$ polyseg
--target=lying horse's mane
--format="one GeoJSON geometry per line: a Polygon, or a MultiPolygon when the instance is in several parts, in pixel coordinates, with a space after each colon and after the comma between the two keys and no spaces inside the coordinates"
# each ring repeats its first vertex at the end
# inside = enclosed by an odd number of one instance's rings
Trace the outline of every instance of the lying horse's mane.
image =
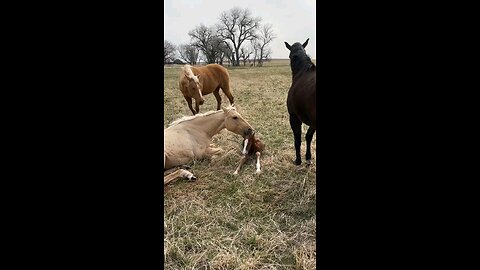
{"type": "Polygon", "coordinates": [[[295,76],[297,73],[304,72],[311,69],[315,69],[316,67],[309,56],[302,50],[300,49],[295,49],[290,55],[291,62],[292,76],[295,76]]]}
{"type": "Polygon", "coordinates": [[[194,75],[194,74],[191,68],[192,66],[187,64],[183,67],[184,73],[186,77],[191,79],[195,81],[196,83],[200,82],[198,80],[198,77],[194,75]]]}
{"type": "MultiPolygon", "coordinates": [[[[222,110],[217,110],[215,111],[209,111],[201,114],[197,114],[192,116],[184,116],[181,118],[169,124],[169,127],[176,125],[177,125],[180,123],[191,120],[201,117],[207,116],[215,113],[222,112],[224,111],[222,110]]],[[[226,108],[229,110],[236,110],[235,107],[230,106],[226,108]]]]}

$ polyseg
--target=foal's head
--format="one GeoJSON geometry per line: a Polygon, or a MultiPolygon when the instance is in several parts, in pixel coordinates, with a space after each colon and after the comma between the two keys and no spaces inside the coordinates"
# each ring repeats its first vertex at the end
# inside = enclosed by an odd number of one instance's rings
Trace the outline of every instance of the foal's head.
{"type": "Polygon", "coordinates": [[[204,99],[202,93],[202,86],[199,80],[200,76],[200,74],[196,75],[194,75],[191,69],[191,65],[185,65],[183,68],[184,73],[185,77],[187,80],[187,90],[190,96],[196,100],[200,105],[203,105],[204,101],[204,99]]]}
{"type": "Polygon", "coordinates": [[[245,138],[248,136],[251,136],[254,132],[252,127],[237,111],[235,107],[231,106],[227,107],[228,108],[222,107],[222,108],[225,114],[226,114],[225,121],[224,121],[226,129],[241,136],[245,138]]]}

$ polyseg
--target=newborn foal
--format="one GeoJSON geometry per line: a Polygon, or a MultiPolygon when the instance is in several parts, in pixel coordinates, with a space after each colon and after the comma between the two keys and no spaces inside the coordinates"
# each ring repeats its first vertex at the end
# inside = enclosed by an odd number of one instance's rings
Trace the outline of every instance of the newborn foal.
{"type": "Polygon", "coordinates": [[[240,163],[236,170],[235,169],[234,175],[237,175],[239,170],[248,158],[253,156],[254,153],[256,156],[256,174],[260,173],[260,157],[265,147],[264,143],[262,143],[257,137],[256,139],[253,132],[253,134],[245,137],[244,144],[243,152],[241,153],[245,155],[241,158],[240,163]]]}

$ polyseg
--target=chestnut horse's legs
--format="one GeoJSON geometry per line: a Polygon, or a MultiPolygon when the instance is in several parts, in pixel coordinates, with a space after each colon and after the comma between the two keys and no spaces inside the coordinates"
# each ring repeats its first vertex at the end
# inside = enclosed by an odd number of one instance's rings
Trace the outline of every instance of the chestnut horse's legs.
{"type": "Polygon", "coordinates": [[[306,158],[307,166],[310,165],[311,165],[311,142],[314,134],[316,130],[316,128],[310,126],[309,129],[308,129],[305,137],[306,141],[306,158]]]}
{"type": "Polygon", "coordinates": [[[222,99],[219,93],[219,88],[218,88],[216,89],[215,89],[213,93],[217,101],[217,110],[220,110],[221,106],[221,103],[222,99]]]}
{"type": "MultiPolygon", "coordinates": [[[[197,100],[195,100],[195,107],[196,113],[199,113],[199,101],[197,100]]],[[[194,114],[195,116],[195,113],[194,114]]]]}
{"type": "Polygon", "coordinates": [[[237,168],[233,174],[236,175],[238,175],[238,173],[240,169],[247,159],[247,157],[245,154],[241,159],[239,164],[237,168]]]}
{"type": "Polygon", "coordinates": [[[230,90],[230,86],[228,84],[227,87],[226,85],[224,89],[222,86],[222,89],[225,94],[229,100],[231,106],[232,105],[234,104],[234,98],[230,90]]]}
{"type": "Polygon", "coordinates": [[[290,114],[290,125],[294,135],[294,141],[295,141],[294,145],[295,145],[296,157],[295,164],[300,166],[301,162],[300,148],[301,144],[301,127],[302,123],[300,119],[294,115],[290,114]]]}
{"type": "Polygon", "coordinates": [[[192,112],[194,116],[196,113],[193,108],[192,105],[192,98],[190,97],[184,97],[187,102],[188,106],[192,112]]]}
{"type": "Polygon", "coordinates": [[[186,170],[182,169],[179,169],[174,172],[164,177],[164,185],[166,185],[176,179],[180,177],[184,177],[187,178],[193,181],[198,179],[190,172],[186,170]]]}

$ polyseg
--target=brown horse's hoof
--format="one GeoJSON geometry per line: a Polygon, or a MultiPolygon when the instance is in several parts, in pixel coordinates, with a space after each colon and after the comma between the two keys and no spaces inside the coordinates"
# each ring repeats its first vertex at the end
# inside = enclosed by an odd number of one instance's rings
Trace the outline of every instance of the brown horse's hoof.
{"type": "Polygon", "coordinates": [[[295,160],[295,164],[297,165],[301,165],[301,160],[295,160]]]}
{"type": "Polygon", "coordinates": [[[306,165],[307,167],[312,165],[312,164],[311,160],[307,160],[306,163],[306,165]]]}

